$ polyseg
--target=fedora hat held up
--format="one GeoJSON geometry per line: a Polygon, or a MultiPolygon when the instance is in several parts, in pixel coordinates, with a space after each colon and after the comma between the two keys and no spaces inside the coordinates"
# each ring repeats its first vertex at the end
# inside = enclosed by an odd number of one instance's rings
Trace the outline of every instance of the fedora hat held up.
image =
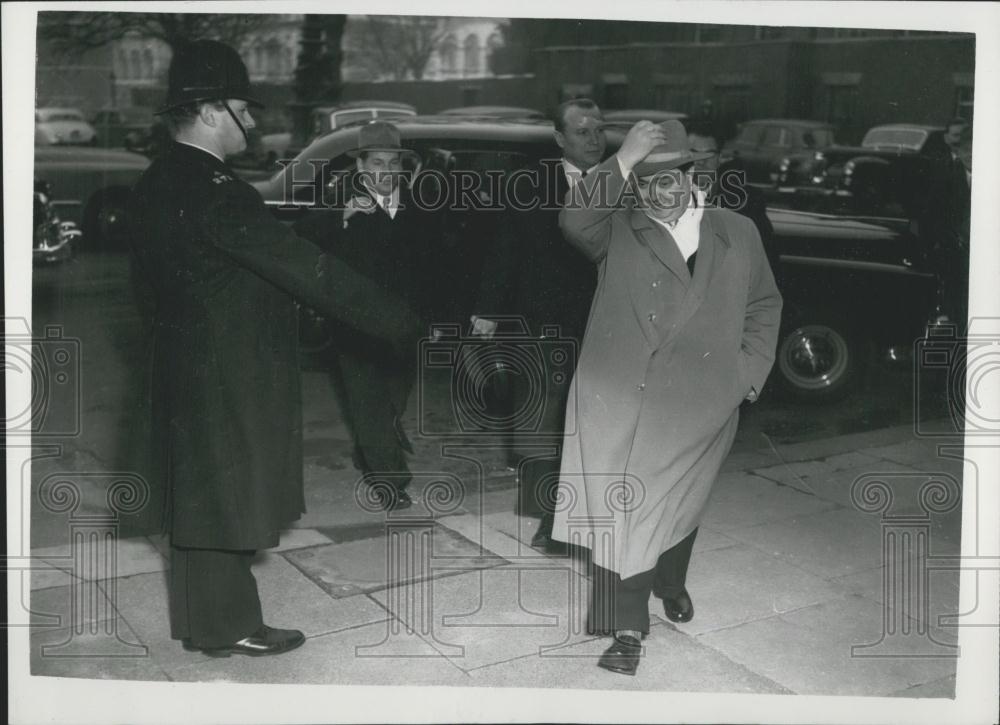
{"type": "Polygon", "coordinates": [[[652,149],[642,161],[635,165],[632,171],[636,177],[645,177],[680,167],[686,164],[711,157],[716,152],[691,152],[686,129],[679,120],[668,120],[659,124],[666,137],[666,141],[652,149]]]}

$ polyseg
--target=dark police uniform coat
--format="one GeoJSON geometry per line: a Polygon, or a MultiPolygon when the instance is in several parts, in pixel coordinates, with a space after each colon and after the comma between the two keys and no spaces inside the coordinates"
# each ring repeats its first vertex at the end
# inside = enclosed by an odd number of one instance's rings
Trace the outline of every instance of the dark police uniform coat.
{"type": "MultiPolygon", "coordinates": [[[[332,257],[336,258],[389,293],[401,296],[425,322],[433,321],[434,300],[444,282],[436,272],[441,236],[440,215],[423,209],[414,201],[406,186],[401,184],[398,210],[393,218],[380,206],[369,214],[357,211],[344,223],[343,210],[333,209],[313,213],[295,225],[296,232],[314,242],[332,257]]],[[[416,348],[404,359],[388,357],[371,339],[341,324],[334,324],[334,340],[339,392],[344,403],[356,444],[360,446],[396,449],[400,444],[392,421],[404,412],[414,380],[418,352],[416,348]]]]}
{"type": "Polygon", "coordinates": [[[134,527],[164,522],[175,546],[240,550],[266,548],[278,543],[278,532],[303,513],[301,400],[295,299],[393,343],[400,354],[420,333],[419,323],[398,298],[393,298],[343,264],[325,257],[315,246],[272,218],[257,191],[242,180],[223,162],[203,150],[176,143],[143,174],[134,189],[129,215],[137,275],[149,286],[152,317],[152,365],[153,461],[146,470],[154,493],[134,527]]]}

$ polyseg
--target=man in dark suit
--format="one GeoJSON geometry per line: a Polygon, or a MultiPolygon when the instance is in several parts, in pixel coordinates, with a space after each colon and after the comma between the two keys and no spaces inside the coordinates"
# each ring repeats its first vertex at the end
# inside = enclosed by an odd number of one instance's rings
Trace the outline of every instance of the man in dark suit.
{"type": "MultiPolygon", "coordinates": [[[[360,128],[358,149],[350,154],[357,159],[357,172],[344,182],[350,197],[342,209],[321,209],[296,225],[296,232],[307,237],[388,292],[403,296],[414,309],[428,318],[431,314],[437,285],[433,281],[441,234],[439,215],[421,208],[404,182],[404,166],[414,169],[418,158],[413,151],[402,148],[398,129],[389,122],[373,122],[360,128]]],[[[341,325],[334,329],[335,345],[333,378],[354,440],[354,461],[369,483],[369,492],[386,511],[410,507],[413,503],[405,488],[412,481],[405,454],[414,452],[400,422],[415,378],[415,355],[403,361],[386,356],[383,349],[369,338],[341,325]]]]}
{"type": "Polygon", "coordinates": [[[187,648],[215,656],[280,654],[304,643],[302,632],[265,626],[251,562],[256,550],[277,546],[280,531],[304,513],[301,403],[295,299],[391,343],[399,356],[413,356],[421,325],[399,296],[391,296],[338,260],[326,258],[314,244],[298,237],[272,217],[256,189],[238,178],[224,159],[245,149],[247,129],[255,126],[248,106],[253,103],[247,70],[234,48],[215,41],[198,41],[177,49],[170,65],[164,115],[175,137],[169,148],[149,166],[135,186],[129,210],[135,277],[152,328],[151,399],[153,457],[142,470],[154,493],[130,528],[168,531],[171,545],[170,598],[171,634],[187,648]]]}
{"type": "MultiPolygon", "coordinates": [[[[604,159],[606,140],[600,108],[589,99],[575,99],[559,105],[553,117],[555,139],[563,153],[559,162],[545,161],[537,171],[537,183],[531,211],[510,210],[483,266],[481,290],[473,323],[474,333],[488,337],[497,333],[496,316],[522,316],[532,337],[540,340],[548,328],[558,327],[561,339],[574,342],[578,351],[585,327],[596,280],[595,266],[565,240],[559,228],[559,213],[568,190],[604,159]]],[[[557,554],[563,545],[550,539],[561,450],[561,443],[571,370],[564,376],[550,365],[550,356],[544,354],[546,380],[538,381],[544,400],[541,416],[531,424],[535,433],[526,440],[556,451],[552,455],[530,456],[520,464],[520,513],[542,513],[541,523],[531,544],[557,554]]],[[[513,406],[525,405],[530,380],[514,371],[518,384],[514,392],[513,406]]],[[[518,207],[527,206],[526,185],[512,188],[518,207]]]]}

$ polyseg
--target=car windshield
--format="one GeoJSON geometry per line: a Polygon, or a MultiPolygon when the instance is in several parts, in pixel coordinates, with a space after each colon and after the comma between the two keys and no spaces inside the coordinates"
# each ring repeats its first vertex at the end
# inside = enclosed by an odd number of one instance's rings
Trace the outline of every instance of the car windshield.
{"type": "Polygon", "coordinates": [[[802,136],[804,144],[807,148],[820,148],[834,144],[833,134],[830,129],[817,128],[805,131],[802,136]]]}
{"type": "Polygon", "coordinates": [[[373,114],[371,109],[365,109],[361,110],[344,111],[333,114],[333,127],[338,128],[372,118],[373,114]]]}
{"type": "Polygon", "coordinates": [[[71,112],[54,112],[56,113],[42,114],[42,121],[45,122],[74,121],[83,121],[82,115],[71,112]]]}
{"type": "Polygon", "coordinates": [[[887,147],[917,150],[921,149],[928,135],[927,130],[915,129],[872,129],[865,136],[861,145],[866,148],[882,148],[887,147]]]}

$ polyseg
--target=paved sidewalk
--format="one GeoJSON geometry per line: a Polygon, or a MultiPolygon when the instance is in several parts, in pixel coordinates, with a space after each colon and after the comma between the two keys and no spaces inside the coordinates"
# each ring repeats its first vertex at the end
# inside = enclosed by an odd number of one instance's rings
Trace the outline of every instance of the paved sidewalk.
{"type": "Polygon", "coordinates": [[[218,659],[186,652],[168,636],[165,543],[157,537],[117,541],[114,562],[102,558],[108,543],[82,529],[77,544],[33,549],[36,567],[30,574],[31,668],[35,675],[174,681],[544,687],[927,697],[954,697],[957,629],[941,617],[958,611],[958,571],[924,569],[911,557],[927,544],[931,559],[959,553],[961,460],[939,450],[937,440],[916,439],[908,426],[738,454],[727,461],[696,543],[687,585],[697,608],[694,621],[680,626],[665,621],[657,599],[651,599],[652,627],[638,675],[632,678],[603,671],[594,662],[608,642],[582,632],[588,586],[583,559],[546,557],[527,546],[538,521],[514,515],[515,483],[496,450],[454,449],[444,458],[433,441],[415,439],[416,506],[391,516],[363,511],[355,500],[349,446],[339,421],[307,420],[307,517],[283,536],[280,547],[260,555],[255,568],[267,623],[302,629],[309,639],[301,649],[279,657],[218,659]],[[949,510],[923,517],[919,488],[935,477],[950,494],[932,505],[949,510]],[[448,480],[465,481],[464,496],[448,496],[448,480]],[[926,581],[928,597],[913,599],[919,581],[926,581]]]}

